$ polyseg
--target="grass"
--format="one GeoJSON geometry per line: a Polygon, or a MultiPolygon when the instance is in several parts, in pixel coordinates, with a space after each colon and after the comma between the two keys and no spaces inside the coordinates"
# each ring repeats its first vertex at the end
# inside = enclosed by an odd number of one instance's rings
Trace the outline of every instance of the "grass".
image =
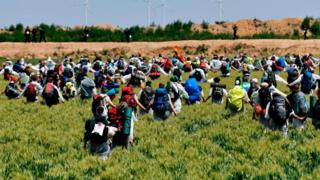
{"type": "MultiPolygon", "coordinates": [[[[318,179],[320,166],[320,135],[309,122],[306,129],[300,132],[290,128],[288,137],[284,138],[279,132],[268,131],[264,133],[257,121],[251,119],[252,110],[248,107],[248,112],[226,119],[224,106],[213,105],[209,103],[191,106],[183,106],[182,113],[164,122],[154,122],[150,116],[141,116],[135,126],[135,145],[127,150],[119,148],[115,150],[107,161],[100,161],[97,157],[89,155],[88,151],[83,149],[82,138],[85,121],[91,117],[90,102],[82,102],[78,99],[74,99],[65,103],[49,108],[38,103],[25,105],[23,99],[10,101],[1,95],[0,100],[0,176],[4,179],[301,179],[318,179]]],[[[233,81],[238,74],[233,73],[231,77],[222,79],[228,88],[232,87],[233,81]]],[[[205,94],[209,93],[209,84],[202,84],[205,94]]],[[[2,90],[5,86],[6,82],[1,79],[0,84],[2,90]]],[[[255,72],[253,76],[260,77],[260,73],[255,72]]],[[[286,89],[285,85],[281,87],[282,91],[286,89]]],[[[210,77],[218,75],[210,73],[210,77]]],[[[163,77],[161,81],[169,80],[163,77]]],[[[152,85],[157,86],[158,81],[152,85]]]]}

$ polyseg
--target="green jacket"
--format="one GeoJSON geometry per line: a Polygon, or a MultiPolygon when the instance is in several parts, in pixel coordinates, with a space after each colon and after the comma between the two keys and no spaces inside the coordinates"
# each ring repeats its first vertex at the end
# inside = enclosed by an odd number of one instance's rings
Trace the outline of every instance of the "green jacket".
{"type": "Polygon", "coordinates": [[[130,134],[131,126],[131,122],[133,110],[132,107],[126,107],[124,110],[123,128],[122,131],[123,134],[128,135],[130,134]]]}

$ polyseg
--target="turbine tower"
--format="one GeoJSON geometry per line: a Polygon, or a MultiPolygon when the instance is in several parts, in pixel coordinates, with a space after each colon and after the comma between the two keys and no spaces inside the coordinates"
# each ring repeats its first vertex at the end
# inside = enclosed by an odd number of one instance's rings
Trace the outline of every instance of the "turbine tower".
{"type": "Polygon", "coordinates": [[[219,6],[219,21],[222,22],[223,18],[223,0],[217,0],[217,2],[219,6]]]}
{"type": "Polygon", "coordinates": [[[85,26],[88,26],[88,12],[89,0],[85,0],[84,4],[85,8],[85,26]]]}
{"type": "Polygon", "coordinates": [[[162,5],[161,3],[162,9],[162,22],[164,28],[166,25],[166,9],[167,5],[166,4],[166,0],[162,0],[162,5]]]}

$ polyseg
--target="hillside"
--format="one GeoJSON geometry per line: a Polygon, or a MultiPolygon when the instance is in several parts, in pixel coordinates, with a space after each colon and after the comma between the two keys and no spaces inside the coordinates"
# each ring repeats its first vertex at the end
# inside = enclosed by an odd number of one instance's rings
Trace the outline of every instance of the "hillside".
{"type": "MultiPolygon", "coordinates": [[[[249,36],[255,34],[268,33],[272,33],[281,35],[292,34],[294,30],[298,30],[301,34],[300,26],[303,20],[302,18],[288,18],[286,19],[272,20],[268,20],[264,21],[257,19],[245,19],[234,22],[226,22],[222,24],[209,24],[208,31],[214,33],[214,34],[227,33],[232,33],[232,26],[235,25],[238,27],[238,35],[242,37],[245,36],[249,36]]],[[[193,28],[196,30],[198,30],[202,31],[203,29],[200,24],[196,24],[193,28]]]]}
{"type": "Polygon", "coordinates": [[[196,56],[202,54],[210,56],[214,54],[235,56],[240,51],[248,53],[252,55],[255,54],[259,56],[268,56],[272,54],[283,55],[290,53],[295,53],[300,54],[311,53],[317,56],[319,55],[320,40],[305,40],[307,41],[299,40],[238,40],[234,41],[230,40],[207,40],[205,41],[180,41],[158,42],[144,42],[122,43],[115,43],[111,42],[101,43],[46,43],[36,44],[32,43],[28,44],[22,43],[0,43],[0,57],[19,58],[23,57],[30,58],[34,57],[41,58],[46,58],[47,56],[60,57],[63,55],[69,55],[80,56],[83,54],[88,54],[93,56],[97,53],[107,58],[113,58],[120,55],[127,56],[134,54],[140,53],[144,56],[156,56],[160,53],[171,56],[174,47],[178,46],[184,50],[187,55],[196,56]]]}
{"type": "MultiPolygon", "coordinates": [[[[251,120],[252,110],[248,107],[247,113],[227,118],[223,106],[213,105],[209,103],[191,106],[184,106],[181,113],[165,122],[154,122],[150,116],[141,116],[135,126],[135,145],[128,150],[118,148],[112,153],[111,158],[106,161],[101,161],[90,155],[82,147],[82,139],[84,123],[91,116],[90,102],[81,102],[78,98],[49,109],[40,103],[32,104],[25,104],[23,99],[10,101],[0,96],[0,161],[0,178],[7,179],[136,179],[301,179],[319,179],[320,161],[320,135],[309,122],[306,130],[300,132],[290,128],[287,138],[282,137],[281,133],[268,131],[264,133],[257,121],[251,120]]],[[[223,78],[222,82],[227,84],[228,88],[232,87],[233,79],[240,74],[233,73],[231,78],[223,78]]],[[[206,95],[208,92],[209,84],[202,85],[206,95]]],[[[5,83],[1,78],[0,89],[4,89],[5,83]]],[[[260,73],[255,72],[252,77],[260,77],[260,73]]],[[[288,93],[286,86],[280,86],[281,89],[288,93]]],[[[209,78],[217,75],[210,73],[209,78]]],[[[153,82],[154,88],[159,82],[153,82]]],[[[162,83],[168,79],[161,78],[162,83]]]]}

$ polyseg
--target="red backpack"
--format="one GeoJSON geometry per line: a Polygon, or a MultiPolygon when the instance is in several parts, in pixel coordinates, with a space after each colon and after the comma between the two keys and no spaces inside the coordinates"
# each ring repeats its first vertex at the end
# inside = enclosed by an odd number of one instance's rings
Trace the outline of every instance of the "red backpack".
{"type": "Polygon", "coordinates": [[[116,127],[117,127],[120,132],[123,126],[122,121],[123,117],[116,107],[113,107],[108,110],[108,120],[111,126],[116,127]]]}
{"type": "Polygon", "coordinates": [[[24,94],[25,97],[36,97],[37,95],[36,89],[36,85],[32,83],[30,83],[27,87],[27,88],[24,94]]]}
{"type": "Polygon", "coordinates": [[[202,69],[206,69],[206,67],[207,67],[205,62],[200,62],[200,68],[202,69]]]}
{"type": "Polygon", "coordinates": [[[135,102],[134,95],[135,95],[132,87],[130,86],[125,86],[127,87],[123,87],[122,90],[122,94],[121,101],[126,103],[128,106],[132,107],[136,107],[137,105],[136,100],[135,102]]]}
{"type": "Polygon", "coordinates": [[[55,94],[55,90],[54,85],[53,83],[47,83],[46,85],[43,93],[44,97],[49,98],[53,98],[58,96],[56,92],[55,94]]]}

